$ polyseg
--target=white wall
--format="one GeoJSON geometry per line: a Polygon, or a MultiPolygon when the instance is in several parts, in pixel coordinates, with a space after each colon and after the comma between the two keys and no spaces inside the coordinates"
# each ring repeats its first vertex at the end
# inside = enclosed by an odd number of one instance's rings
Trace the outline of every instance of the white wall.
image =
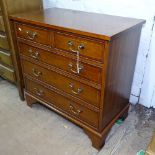
{"type": "MultiPolygon", "coordinates": [[[[155,49],[155,48],[152,41],[151,50],[150,52],[149,48],[151,37],[152,31],[151,31],[153,23],[153,18],[155,14],[155,0],[120,0],[115,1],[113,0],[44,0],[44,7],[47,8],[53,7],[66,8],[85,11],[91,12],[95,12],[108,14],[115,15],[130,17],[146,19],[147,21],[146,25],[143,27],[138,56],[137,61],[133,84],[131,93],[131,97],[130,99],[133,104],[135,104],[139,101],[143,104],[149,107],[153,102],[146,100],[152,96],[152,87],[147,87],[148,83],[146,79],[153,80],[151,77],[152,75],[151,71],[153,71],[153,67],[150,70],[149,74],[150,74],[149,78],[146,76],[144,76],[145,70],[150,66],[155,65],[154,63],[150,63],[151,59],[151,52],[152,50],[152,54],[155,49]],[[149,51],[149,58],[147,60],[146,56],[149,51]],[[148,92],[148,94],[147,95],[144,93],[148,92]],[[142,78],[145,77],[144,79],[142,78]]],[[[152,81],[150,81],[150,86],[152,83],[152,81]]],[[[155,108],[155,104],[154,102],[154,106],[155,108]]]]}
{"type": "Polygon", "coordinates": [[[142,87],[142,91],[140,97],[140,101],[138,101],[148,107],[152,106],[155,107],[155,26],[154,24],[152,35],[152,39],[150,43],[150,50],[146,64],[146,68],[144,77],[144,81],[142,87]]]}

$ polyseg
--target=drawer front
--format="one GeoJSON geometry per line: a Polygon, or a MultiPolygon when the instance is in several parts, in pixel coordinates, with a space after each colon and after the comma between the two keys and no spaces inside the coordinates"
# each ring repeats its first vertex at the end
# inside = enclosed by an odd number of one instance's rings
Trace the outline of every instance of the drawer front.
{"type": "Polygon", "coordinates": [[[12,63],[11,54],[9,53],[3,52],[1,49],[0,52],[0,62],[1,62],[7,65],[12,66],[13,64],[12,63]]]}
{"type": "Polygon", "coordinates": [[[101,80],[101,70],[99,68],[91,66],[92,65],[83,64],[85,63],[80,62],[79,69],[80,67],[79,72],[77,72],[77,68],[76,61],[65,57],[60,55],[55,54],[51,52],[46,51],[38,49],[25,44],[20,43],[19,45],[20,51],[22,54],[30,57],[36,60],[42,61],[43,62],[54,66],[69,72],[74,74],[92,81],[97,82],[99,83],[101,80]]]}
{"type": "Polygon", "coordinates": [[[7,38],[7,36],[5,35],[0,34],[0,48],[2,48],[8,50],[9,50],[9,46],[7,38]]]}
{"type": "Polygon", "coordinates": [[[59,33],[55,33],[55,47],[61,49],[69,51],[74,53],[74,52],[78,50],[80,54],[80,55],[95,59],[99,60],[103,60],[104,43],[102,43],[95,41],[85,39],[81,38],[77,38],[72,36],[66,35],[59,33]]]}
{"type": "Polygon", "coordinates": [[[3,18],[4,17],[0,15],[0,31],[3,31],[4,33],[5,30],[3,18]]]}
{"type": "Polygon", "coordinates": [[[80,119],[97,128],[98,126],[98,113],[90,110],[62,96],[42,86],[37,83],[26,79],[26,90],[31,93],[35,95],[35,96],[45,100],[46,101],[51,103],[51,107],[53,103],[53,105],[59,108],[66,113],[75,117],[76,118],[80,119]]]}
{"type": "Polygon", "coordinates": [[[0,76],[1,76],[6,79],[12,82],[15,82],[15,75],[14,71],[0,64],[0,76]]]}
{"type": "Polygon", "coordinates": [[[70,94],[74,96],[82,99],[96,106],[99,106],[100,95],[100,91],[99,91],[96,89],[89,86],[83,84],[72,79],[68,78],[53,71],[49,70],[46,69],[37,65],[31,63],[27,61],[24,60],[22,61],[23,65],[23,69],[24,73],[28,74],[29,75],[47,83],[53,86],[70,94]]]}
{"type": "Polygon", "coordinates": [[[43,44],[48,45],[52,44],[52,39],[49,38],[52,38],[49,31],[47,30],[42,29],[26,25],[18,24],[16,24],[16,30],[17,36],[22,38],[30,40],[36,42],[43,44]]]}

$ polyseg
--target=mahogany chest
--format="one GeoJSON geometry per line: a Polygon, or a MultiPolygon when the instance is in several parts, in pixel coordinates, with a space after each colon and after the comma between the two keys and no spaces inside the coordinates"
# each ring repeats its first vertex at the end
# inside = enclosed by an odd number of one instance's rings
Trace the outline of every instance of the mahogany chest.
{"type": "Polygon", "coordinates": [[[10,16],[10,19],[13,25],[13,31],[15,38],[15,43],[17,47],[16,51],[16,55],[19,60],[19,68],[23,82],[21,85],[28,105],[30,106],[34,103],[39,102],[45,105],[83,128],[92,141],[92,145],[99,150],[104,144],[106,136],[114,123],[120,117],[127,117],[129,105],[129,100],[139,42],[142,25],[146,22],[143,20],[135,19],[99,14],[55,8],[47,9],[47,10],[23,13],[10,16]]]}

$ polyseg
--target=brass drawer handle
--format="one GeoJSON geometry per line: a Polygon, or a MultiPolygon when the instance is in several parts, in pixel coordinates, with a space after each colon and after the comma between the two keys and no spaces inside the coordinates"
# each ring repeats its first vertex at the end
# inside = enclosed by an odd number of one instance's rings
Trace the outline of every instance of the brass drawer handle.
{"type": "MultiPolygon", "coordinates": [[[[74,42],[72,41],[68,41],[68,43],[67,43],[69,48],[72,52],[76,52],[76,50],[73,50],[72,47],[74,46],[74,42]]],[[[79,51],[84,49],[85,47],[86,46],[82,43],[77,47],[77,51],[78,49],[79,51]]]]}
{"type": "Polygon", "coordinates": [[[83,88],[78,88],[76,92],[76,89],[75,91],[74,84],[71,83],[69,86],[70,86],[72,93],[77,94],[75,95],[79,95],[81,92],[82,94],[83,88]]]}
{"type": "Polygon", "coordinates": [[[74,46],[74,42],[72,41],[68,41],[67,44],[70,50],[74,52],[75,51],[71,48],[74,46]]]}
{"type": "Polygon", "coordinates": [[[42,72],[40,72],[33,68],[32,71],[34,76],[38,77],[42,75],[42,72]]]}
{"type": "Polygon", "coordinates": [[[32,49],[29,49],[28,52],[29,52],[31,57],[35,59],[39,59],[39,53],[37,51],[35,52],[32,51],[32,49]]]}
{"type": "Polygon", "coordinates": [[[84,67],[81,65],[79,65],[79,68],[76,64],[76,70],[73,70],[73,63],[71,61],[68,65],[69,68],[71,72],[75,73],[76,74],[80,74],[81,70],[82,71],[84,67]],[[78,68],[77,69],[77,67],[78,67],[78,68]],[[79,71],[79,72],[78,73],[78,71],[79,71]]]}
{"type": "Polygon", "coordinates": [[[28,36],[28,39],[33,40],[36,38],[37,34],[37,32],[27,31],[26,32],[28,36]]]}
{"type": "Polygon", "coordinates": [[[74,44],[74,42],[72,41],[68,41],[68,43],[67,43],[69,47],[73,46],[74,44]]]}
{"type": "Polygon", "coordinates": [[[78,46],[78,50],[83,50],[85,47],[86,46],[82,43],[78,46]]]}
{"type": "Polygon", "coordinates": [[[69,108],[71,112],[75,115],[79,116],[83,111],[79,109],[77,110],[70,104],[69,108]]]}
{"type": "Polygon", "coordinates": [[[35,94],[39,96],[43,96],[44,95],[44,91],[36,88],[34,88],[35,94]]]}
{"type": "Polygon", "coordinates": [[[22,28],[18,27],[18,31],[22,31],[22,28]]]}

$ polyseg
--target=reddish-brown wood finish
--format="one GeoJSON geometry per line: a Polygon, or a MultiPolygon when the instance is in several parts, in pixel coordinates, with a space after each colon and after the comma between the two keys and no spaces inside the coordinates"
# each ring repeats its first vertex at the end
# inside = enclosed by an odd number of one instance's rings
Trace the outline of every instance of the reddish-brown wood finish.
{"type": "Polygon", "coordinates": [[[67,34],[59,33],[55,33],[55,47],[59,49],[67,50],[67,51],[76,52],[78,50],[80,53],[80,55],[88,57],[102,61],[103,61],[104,47],[104,43],[103,41],[98,42],[94,40],[90,40],[78,37],[72,35],[72,36],[67,34]],[[69,42],[73,44],[70,47],[68,44],[69,42]],[[83,48],[79,49],[80,46],[83,46],[83,48]]]}
{"type": "Polygon", "coordinates": [[[52,109],[73,122],[84,128],[84,130],[88,135],[92,141],[92,145],[99,150],[104,144],[106,137],[112,126],[119,117],[127,117],[129,105],[129,100],[131,88],[139,42],[141,30],[144,20],[133,19],[106,15],[97,14],[54,8],[39,12],[24,13],[11,16],[10,18],[13,23],[16,36],[16,41],[18,48],[17,57],[20,57],[20,66],[22,69],[22,74],[25,82],[23,84],[25,88],[25,97],[28,105],[31,106],[34,102],[39,102],[52,109]],[[25,33],[25,30],[31,30],[30,38],[25,33]],[[19,33],[19,24],[24,31],[24,33],[19,33]],[[37,32],[37,37],[34,32],[37,32]],[[80,66],[79,70],[76,69],[80,66]]]}
{"type": "Polygon", "coordinates": [[[107,65],[105,92],[103,107],[102,124],[102,128],[106,127],[107,123],[108,124],[109,120],[112,120],[114,115],[118,114],[123,107],[128,104],[131,91],[131,87],[136,60],[137,53],[138,49],[140,35],[141,31],[141,27],[137,27],[134,31],[128,32],[122,36],[113,40],[109,46],[108,67],[107,65]],[[109,114],[108,110],[109,111],[111,112],[109,114]]]}
{"type": "Polygon", "coordinates": [[[42,99],[65,112],[66,113],[70,114],[68,115],[72,115],[77,119],[79,119],[84,121],[89,124],[88,125],[92,126],[96,128],[98,128],[98,113],[90,110],[91,109],[86,108],[83,106],[79,105],[79,104],[72,101],[66,98],[61,95],[58,94],[53,91],[46,88],[42,86],[38,83],[30,81],[31,80],[26,79],[25,82],[27,93],[28,91],[31,95],[32,94],[38,98],[42,99]]]}
{"type": "Polygon", "coordinates": [[[63,76],[62,75],[50,70],[48,70],[38,65],[36,65],[27,61],[23,60],[22,63],[23,69],[23,73],[26,74],[30,75],[30,76],[45,82],[48,84],[53,86],[70,94],[74,96],[82,99],[89,103],[90,103],[98,107],[99,107],[100,95],[100,91],[96,89],[83,84],[80,82],[74,80],[70,78],[63,76]]]}
{"type": "Polygon", "coordinates": [[[22,24],[16,24],[17,36],[18,37],[24,38],[35,42],[41,43],[47,45],[52,45],[53,43],[53,39],[50,38],[53,38],[52,32],[47,30],[42,29],[31,26],[29,26],[22,24]]]}
{"type": "Polygon", "coordinates": [[[110,40],[133,28],[143,24],[145,23],[145,21],[141,19],[126,18],[117,16],[114,16],[103,14],[94,13],[71,10],[55,8],[31,12],[29,12],[17,14],[10,16],[10,20],[11,19],[18,21],[22,21],[22,22],[34,24],[38,26],[45,26],[48,28],[55,29],[61,31],[69,32],[73,32],[77,34],[106,40],[110,40]]]}
{"type": "Polygon", "coordinates": [[[34,47],[27,44],[21,43],[19,43],[19,51],[22,55],[27,56],[30,58],[34,58],[33,59],[41,62],[44,63],[51,65],[68,72],[73,74],[77,76],[79,76],[79,78],[85,78],[91,81],[98,82],[96,83],[101,83],[101,69],[97,67],[95,67],[91,65],[85,64],[87,63],[80,62],[81,70],[80,69],[80,74],[74,73],[75,72],[76,72],[76,61],[77,60],[66,57],[65,57],[59,54],[58,53],[56,50],[51,52],[37,48],[34,47]]]}

